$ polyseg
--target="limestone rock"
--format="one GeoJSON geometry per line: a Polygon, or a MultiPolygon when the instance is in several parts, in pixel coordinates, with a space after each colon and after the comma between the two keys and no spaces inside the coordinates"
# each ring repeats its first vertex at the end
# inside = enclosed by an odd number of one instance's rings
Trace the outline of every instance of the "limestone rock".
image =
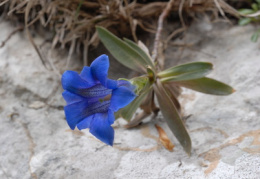
{"type": "MultiPolygon", "coordinates": [[[[89,134],[88,130],[78,131],[71,131],[66,123],[63,110],[64,101],[61,97],[62,89],[60,85],[60,77],[53,71],[49,71],[44,68],[24,33],[15,34],[0,51],[0,117],[1,121],[0,130],[0,178],[24,179],[31,178],[64,178],[68,179],[85,178],[165,178],[169,179],[208,178],[212,179],[225,178],[244,178],[257,179],[260,175],[260,118],[260,62],[259,58],[260,54],[259,45],[250,41],[250,35],[254,32],[254,28],[250,26],[244,27],[231,27],[225,24],[211,24],[204,22],[202,24],[194,24],[186,36],[186,42],[193,43],[191,47],[183,48],[183,52],[175,47],[169,46],[166,55],[169,64],[179,64],[192,61],[209,61],[214,64],[215,69],[211,76],[233,86],[238,91],[230,96],[224,97],[206,95],[185,89],[180,99],[183,105],[185,115],[191,115],[186,121],[186,125],[190,133],[193,143],[193,148],[191,158],[186,155],[164,122],[161,113],[157,118],[134,129],[127,130],[122,127],[123,121],[119,120],[115,124],[115,143],[113,148],[105,145],[89,134]],[[153,123],[159,124],[167,133],[175,145],[174,151],[170,152],[159,145],[158,134],[153,123]]],[[[0,42],[12,31],[12,27],[7,23],[0,23],[0,42]]],[[[53,57],[57,63],[64,63],[66,59],[59,57],[53,57]]],[[[186,43],[180,40],[176,43],[186,43]]]]}

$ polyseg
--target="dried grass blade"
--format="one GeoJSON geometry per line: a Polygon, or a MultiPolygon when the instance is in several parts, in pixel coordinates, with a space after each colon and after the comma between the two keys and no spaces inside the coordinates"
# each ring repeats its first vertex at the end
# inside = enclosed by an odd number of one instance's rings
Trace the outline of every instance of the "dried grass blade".
{"type": "Polygon", "coordinates": [[[29,31],[28,22],[30,9],[32,8],[33,2],[34,1],[29,1],[26,6],[25,13],[25,26],[27,35],[30,41],[37,53],[43,65],[46,69],[50,69],[47,66],[47,65],[43,57],[34,41],[32,37],[30,32],[29,31]]]}

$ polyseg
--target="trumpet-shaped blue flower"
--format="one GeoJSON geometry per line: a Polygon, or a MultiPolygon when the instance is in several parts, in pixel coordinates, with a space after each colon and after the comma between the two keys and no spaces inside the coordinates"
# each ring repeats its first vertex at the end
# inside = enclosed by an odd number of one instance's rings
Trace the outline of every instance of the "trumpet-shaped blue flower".
{"type": "Polygon", "coordinates": [[[114,122],[114,112],[115,112],[132,102],[136,96],[134,92],[135,86],[124,80],[112,80],[107,78],[109,65],[109,60],[107,55],[102,55],[93,61],[89,68],[87,65],[83,69],[80,74],[73,71],[66,71],[62,76],[62,84],[64,91],[62,94],[67,104],[64,108],[66,119],[68,124],[73,131],[77,125],[78,130],[89,128],[91,133],[97,138],[108,145],[113,145],[114,135],[114,130],[111,126],[114,122]]]}

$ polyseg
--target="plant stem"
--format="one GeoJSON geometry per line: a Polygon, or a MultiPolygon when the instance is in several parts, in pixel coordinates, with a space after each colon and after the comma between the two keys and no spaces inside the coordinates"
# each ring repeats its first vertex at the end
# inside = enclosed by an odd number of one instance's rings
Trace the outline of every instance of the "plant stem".
{"type": "Polygon", "coordinates": [[[165,18],[166,18],[170,11],[173,4],[174,0],[170,0],[167,4],[166,8],[163,11],[160,15],[158,20],[158,24],[155,38],[153,51],[152,52],[152,58],[155,64],[157,61],[159,44],[160,42],[161,35],[163,28],[163,22],[165,18]]]}

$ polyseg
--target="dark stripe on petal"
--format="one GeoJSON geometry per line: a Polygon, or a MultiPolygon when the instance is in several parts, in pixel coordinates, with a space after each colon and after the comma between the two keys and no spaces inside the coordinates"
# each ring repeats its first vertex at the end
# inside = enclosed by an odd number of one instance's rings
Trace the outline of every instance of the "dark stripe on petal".
{"type": "Polygon", "coordinates": [[[112,90],[107,88],[100,84],[98,84],[94,86],[86,89],[80,89],[79,92],[81,95],[88,98],[103,97],[107,95],[112,93],[112,90]]]}
{"type": "Polygon", "coordinates": [[[110,101],[102,101],[104,102],[97,101],[97,102],[90,105],[88,109],[88,115],[91,115],[97,113],[102,113],[107,112],[110,105],[110,101]]]}

